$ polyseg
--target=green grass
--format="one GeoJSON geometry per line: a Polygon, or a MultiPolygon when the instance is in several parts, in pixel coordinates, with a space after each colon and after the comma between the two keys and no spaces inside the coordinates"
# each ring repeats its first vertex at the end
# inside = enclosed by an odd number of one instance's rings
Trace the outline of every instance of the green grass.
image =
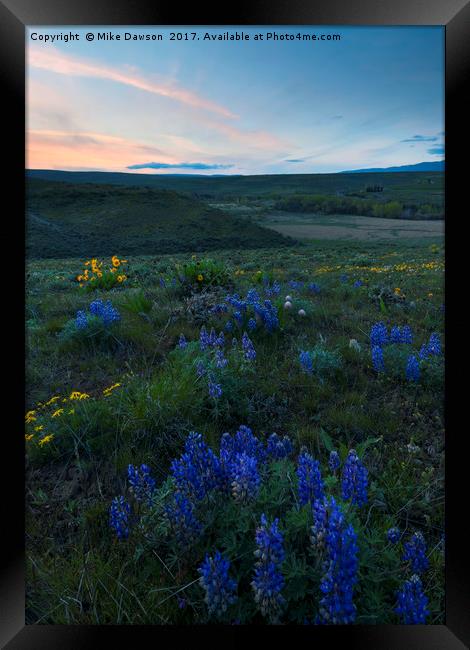
{"type": "Polygon", "coordinates": [[[306,444],[325,468],[330,447],[360,449],[371,477],[373,537],[361,560],[359,623],[397,622],[389,612],[394,599],[386,606],[373,602],[374,594],[385,594],[391,583],[376,585],[368,553],[378,545],[387,525],[395,522],[405,531],[422,530],[432,551],[426,589],[430,599],[431,623],[444,622],[442,533],[444,528],[443,451],[444,445],[442,376],[414,385],[400,377],[378,376],[372,368],[367,333],[377,320],[412,326],[418,349],[432,331],[443,333],[443,249],[413,242],[316,242],[301,247],[249,250],[244,247],[212,251],[210,257],[227,270],[226,288],[210,287],[193,295],[169,282],[183,263],[191,264],[191,254],[128,257],[127,282],[115,289],[94,295],[81,293],[73,279],[82,268],[83,259],[46,259],[29,261],[27,269],[27,410],[56,396],[69,396],[74,389],[90,394],[89,399],[55,403],[41,411],[27,429],[43,424],[44,429],[27,443],[27,621],[54,624],[155,623],[188,623],[203,616],[203,593],[195,584],[189,590],[191,609],[179,611],[174,593],[197,578],[194,567],[167,566],[158,546],[144,550],[130,540],[119,545],[108,528],[108,507],[113,496],[123,493],[127,464],[148,463],[159,485],[166,477],[171,459],[180,454],[185,436],[192,430],[200,431],[216,449],[222,433],[246,424],[262,437],[274,431],[288,434],[297,446],[306,444]],[[281,330],[272,335],[256,332],[251,336],[258,355],[253,368],[244,366],[234,350],[222,381],[224,392],[218,404],[208,397],[206,383],[196,378],[197,345],[184,352],[176,349],[180,333],[195,342],[203,322],[220,330],[221,322],[207,310],[229,290],[244,295],[249,287],[258,286],[263,273],[283,283],[280,304],[281,330]],[[113,332],[114,342],[63,342],[59,336],[66,322],[97,297],[111,300],[123,317],[113,332]],[[298,362],[299,350],[313,350],[321,343],[341,357],[341,364],[321,376],[303,374],[298,362]],[[318,296],[290,288],[288,280],[315,282],[322,288],[318,296]],[[34,441],[44,433],[53,433],[54,439],[40,448],[34,441]],[[293,296],[294,309],[287,313],[281,307],[286,294],[293,296]],[[360,353],[348,347],[352,337],[360,343],[360,353]],[[115,383],[122,384],[105,397],[102,391],[115,383]],[[304,319],[296,314],[301,305],[307,311],[304,319]],[[53,418],[51,413],[62,406],[65,412],[53,418]],[[356,279],[364,280],[363,287],[353,288],[356,279]],[[346,284],[339,281],[342,274],[349,276],[346,284]],[[166,277],[166,289],[159,284],[166,277]]]}
{"type": "Polygon", "coordinates": [[[118,252],[122,255],[148,254],[197,251],[227,248],[254,248],[286,245],[293,242],[272,230],[267,230],[247,219],[231,215],[210,207],[193,197],[182,195],[172,191],[139,187],[87,184],[73,184],[33,179],[27,179],[27,232],[26,245],[28,257],[35,258],[110,256],[118,252]]]}

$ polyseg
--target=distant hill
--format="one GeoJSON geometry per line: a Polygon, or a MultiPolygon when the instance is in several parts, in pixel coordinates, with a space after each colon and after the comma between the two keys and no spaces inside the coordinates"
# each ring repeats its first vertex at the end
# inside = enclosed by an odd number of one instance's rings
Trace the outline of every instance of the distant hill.
{"type": "Polygon", "coordinates": [[[149,174],[106,172],[71,172],[56,170],[26,170],[27,178],[41,179],[79,184],[88,183],[171,190],[210,202],[223,202],[258,199],[262,201],[277,200],[292,194],[312,195],[317,194],[331,195],[361,192],[369,185],[384,185],[384,190],[381,196],[383,200],[396,200],[416,202],[435,202],[443,199],[444,185],[444,173],[437,171],[411,173],[407,171],[395,172],[373,173],[292,174],[243,176],[239,175],[213,176],[174,174],[149,174]]]}
{"type": "Polygon", "coordinates": [[[33,258],[53,258],[145,254],[154,254],[180,252],[193,252],[215,249],[240,248],[264,248],[291,245],[293,241],[270,229],[266,229],[247,220],[227,214],[220,210],[211,208],[202,202],[172,191],[143,187],[129,187],[106,184],[78,184],[28,178],[26,186],[27,235],[26,240],[27,256],[33,258]]]}
{"type": "Polygon", "coordinates": [[[408,165],[383,168],[371,168],[345,171],[339,173],[345,174],[358,173],[372,173],[409,172],[444,172],[445,168],[445,161],[430,161],[428,162],[423,162],[412,165],[408,165]]]}

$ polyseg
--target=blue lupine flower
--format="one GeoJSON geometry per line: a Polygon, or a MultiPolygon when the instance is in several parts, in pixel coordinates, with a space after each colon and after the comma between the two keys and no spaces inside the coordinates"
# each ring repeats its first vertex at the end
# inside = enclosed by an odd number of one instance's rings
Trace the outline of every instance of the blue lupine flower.
{"type": "Polygon", "coordinates": [[[354,449],[351,449],[345,462],[343,467],[342,478],[342,497],[345,501],[351,499],[353,504],[360,506],[367,504],[368,472],[354,449]]]}
{"type": "Polygon", "coordinates": [[[250,331],[253,331],[255,328],[256,330],[257,324],[256,319],[252,318],[251,317],[248,321],[247,326],[250,331]]]}
{"type": "Polygon", "coordinates": [[[346,283],[348,280],[348,276],[346,274],[342,274],[340,277],[340,281],[343,283],[346,283]]]}
{"type": "Polygon", "coordinates": [[[208,389],[210,397],[211,397],[216,400],[220,398],[222,394],[222,388],[220,384],[216,383],[210,379],[208,381],[208,389]]]}
{"type": "Polygon", "coordinates": [[[393,544],[397,544],[399,542],[401,534],[399,529],[396,527],[391,527],[387,532],[387,538],[389,542],[393,544]]]}
{"type": "Polygon", "coordinates": [[[313,361],[310,352],[306,351],[300,351],[299,358],[300,363],[302,368],[305,373],[311,374],[313,371],[313,361]]]}
{"type": "Polygon", "coordinates": [[[411,344],[413,341],[413,337],[411,328],[407,325],[402,327],[398,326],[392,326],[390,333],[390,341],[393,343],[400,343],[411,344]]]}
{"type": "Polygon", "coordinates": [[[310,291],[315,294],[316,294],[320,293],[321,289],[319,285],[315,283],[310,283],[308,286],[309,291],[310,291]]]}
{"type": "Polygon", "coordinates": [[[328,516],[327,509],[327,499],[315,499],[312,505],[313,519],[313,525],[311,528],[311,534],[310,538],[313,546],[317,552],[321,552],[325,545],[327,529],[326,530],[328,516]]]}
{"type": "Polygon", "coordinates": [[[389,341],[387,328],[383,322],[376,322],[371,328],[370,334],[370,338],[371,346],[381,346],[386,345],[389,341]]]}
{"type": "Polygon", "coordinates": [[[406,379],[410,381],[418,381],[420,377],[420,368],[418,358],[414,355],[410,355],[408,358],[406,368],[406,379]]]}
{"type": "Polygon", "coordinates": [[[331,471],[334,472],[340,467],[340,458],[338,453],[334,450],[333,449],[330,453],[329,462],[329,466],[331,471]]]}
{"type": "Polygon", "coordinates": [[[111,504],[109,512],[109,523],[111,528],[114,529],[118,539],[124,539],[128,537],[130,528],[130,518],[131,508],[128,502],[124,498],[122,495],[114,498],[111,504]]]}
{"type": "Polygon", "coordinates": [[[303,282],[294,280],[292,280],[288,282],[289,286],[289,287],[296,290],[300,290],[303,288],[304,284],[303,282]]]}
{"type": "Polygon", "coordinates": [[[101,318],[105,326],[109,325],[120,320],[120,315],[118,311],[112,304],[109,300],[104,303],[102,300],[96,300],[90,303],[89,309],[90,313],[95,316],[101,318]]]}
{"type": "Polygon", "coordinates": [[[265,295],[268,297],[274,297],[279,295],[281,290],[281,286],[278,281],[274,281],[272,285],[270,287],[268,282],[265,287],[265,295]]]}
{"type": "Polygon", "coordinates": [[[185,445],[185,451],[179,459],[174,459],[171,464],[171,472],[175,481],[176,489],[193,500],[201,500],[206,496],[214,489],[222,486],[223,478],[222,469],[219,460],[204,441],[202,435],[192,431],[188,436],[185,445]]]}
{"type": "Polygon", "coordinates": [[[300,507],[308,503],[313,503],[315,499],[324,499],[324,484],[321,476],[320,463],[316,460],[306,451],[302,451],[298,459],[298,466],[296,471],[298,479],[298,492],[300,507]]]}
{"type": "Polygon", "coordinates": [[[247,303],[252,305],[260,302],[262,300],[261,299],[260,295],[256,289],[252,288],[247,292],[246,301],[247,303]]]}
{"type": "Polygon", "coordinates": [[[255,349],[251,340],[245,331],[242,338],[242,347],[244,352],[244,356],[246,360],[253,361],[256,357],[256,353],[255,349]]]}
{"type": "Polygon", "coordinates": [[[358,288],[362,286],[363,284],[364,283],[360,280],[356,280],[353,285],[355,287],[353,288],[358,288]]]}
{"type": "Polygon", "coordinates": [[[229,332],[231,332],[233,329],[233,322],[234,321],[228,320],[225,325],[225,329],[229,332]]]}
{"type": "Polygon", "coordinates": [[[397,593],[397,604],[394,611],[399,615],[402,622],[408,625],[425,624],[427,616],[429,615],[428,604],[428,599],[424,592],[422,582],[418,575],[413,575],[410,579],[405,581],[400,589],[397,593]]]}
{"type": "Polygon", "coordinates": [[[419,358],[423,360],[428,358],[429,355],[428,348],[427,344],[423,344],[420,349],[419,354],[419,358]]]}
{"type": "Polygon", "coordinates": [[[357,553],[358,555],[357,536],[352,526],[346,523],[344,516],[332,496],[328,505],[328,515],[326,523],[326,535],[325,539],[326,551],[326,558],[324,564],[324,573],[320,583],[320,588],[323,596],[320,601],[318,623],[323,624],[347,624],[355,622],[356,608],[353,602],[353,590],[357,581],[358,563],[357,553]]]}
{"type": "Polygon", "coordinates": [[[206,369],[203,362],[199,360],[199,361],[196,362],[196,372],[198,379],[206,374],[206,369]]]}
{"type": "Polygon", "coordinates": [[[426,556],[426,544],[423,535],[418,531],[413,534],[409,541],[405,542],[404,547],[404,554],[402,558],[404,562],[411,562],[411,569],[413,574],[419,574],[424,572],[428,568],[429,564],[428,558],[426,556]]]}
{"type": "Polygon", "coordinates": [[[190,500],[182,493],[176,492],[173,496],[172,502],[165,506],[165,512],[172,531],[180,545],[184,547],[190,546],[199,536],[201,532],[201,525],[194,514],[194,507],[190,500]]]}
{"type": "Polygon", "coordinates": [[[429,339],[428,346],[427,344],[428,353],[432,355],[436,355],[436,356],[441,354],[441,346],[439,336],[437,333],[432,333],[429,339]]]}
{"type": "Polygon", "coordinates": [[[267,441],[267,451],[268,455],[275,459],[279,459],[287,457],[291,454],[293,450],[293,446],[291,441],[287,435],[282,438],[276,433],[272,433],[269,437],[267,441]]]}
{"type": "Polygon", "coordinates": [[[220,444],[220,459],[223,467],[227,469],[237,453],[245,453],[249,456],[256,458],[259,463],[265,462],[266,457],[266,453],[261,442],[254,436],[251,429],[245,425],[241,425],[233,437],[228,433],[223,433],[220,444]]]}
{"type": "Polygon", "coordinates": [[[258,471],[258,463],[256,458],[243,453],[237,453],[231,461],[229,468],[229,473],[232,496],[237,502],[244,503],[254,499],[258,494],[260,483],[260,477],[258,471]]]}
{"type": "Polygon", "coordinates": [[[150,474],[150,469],[147,465],[143,464],[138,468],[129,463],[128,470],[128,480],[131,487],[131,490],[137,501],[150,503],[155,490],[155,481],[150,474]]]}
{"type": "Polygon", "coordinates": [[[184,349],[188,346],[187,341],[184,335],[185,334],[180,334],[179,340],[178,342],[178,346],[180,349],[184,349]]]}
{"type": "Polygon", "coordinates": [[[204,560],[198,571],[201,575],[200,582],[205,591],[205,599],[208,609],[209,615],[219,617],[223,615],[227,609],[236,599],[236,590],[237,586],[235,581],[229,577],[230,561],[223,557],[218,550],[212,558],[207,553],[204,560]]]}
{"type": "Polygon", "coordinates": [[[162,277],[160,277],[159,282],[161,288],[165,288],[166,287],[166,283],[164,278],[162,277]]]}
{"type": "Polygon", "coordinates": [[[251,584],[254,592],[254,596],[262,614],[274,622],[278,619],[280,612],[285,600],[281,593],[284,585],[284,579],[280,571],[280,567],[285,557],[283,546],[283,537],[279,530],[277,518],[269,527],[266,515],[261,514],[261,523],[256,532],[256,542],[257,548],[254,554],[257,559],[255,566],[255,574],[251,584]]]}
{"type": "Polygon", "coordinates": [[[88,325],[88,320],[85,312],[81,310],[80,309],[77,313],[75,322],[77,329],[85,329],[88,325]]]}
{"type": "Polygon", "coordinates": [[[385,372],[385,364],[384,359],[383,352],[382,348],[378,345],[374,345],[371,350],[372,362],[374,369],[378,372],[385,372]]]}
{"type": "Polygon", "coordinates": [[[237,310],[233,312],[233,316],[236,321],[240,324],[243,322],[243,316],[241,312],[237,310]]]}
{"type": "Polygon", "coordinates": [[[223,350],[219,349],[218,349],[215,356],[216,362],[216,367],[218,368],[222,368],[226,367],[228,363],[228,359],[224,356],[223,350]]]}

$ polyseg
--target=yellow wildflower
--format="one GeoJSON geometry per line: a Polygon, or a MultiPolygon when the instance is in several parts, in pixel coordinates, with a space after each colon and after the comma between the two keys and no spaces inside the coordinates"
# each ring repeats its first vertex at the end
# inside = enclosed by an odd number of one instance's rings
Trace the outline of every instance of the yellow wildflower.
{"type": "Polygon", "coordinates": [[[45,444],[49,442],[54,438],[53,434],[48,434],[39,440],[38,444],[42,447],[45,444]]]}
{"type": "Polygon", "coordinates": [[[44,426],[43,425],[39,425],[35,427],[34,426],[34,431],[40,431],[44,429],[44,426]]]}
{"type": "Polygon", "coordinates": [[[197,276],[197,280],[200,282],[204,281],[203,280],[203,276],[204,275],[200,274],[197,276]]]}
{"type": "Polygon", "coordinates": [[[58,417],[63,413],[64,409],[63,408],[59,408],[61,409],[57,409],[54,413],[53,412],[51,417],[58,417]]]}
{"type": "Polygon", "coordinates": [[[25,440],[27,441],[31,440],[34,436],[34,434],[28,434],[26,435],[25,436],[25,440]]]}

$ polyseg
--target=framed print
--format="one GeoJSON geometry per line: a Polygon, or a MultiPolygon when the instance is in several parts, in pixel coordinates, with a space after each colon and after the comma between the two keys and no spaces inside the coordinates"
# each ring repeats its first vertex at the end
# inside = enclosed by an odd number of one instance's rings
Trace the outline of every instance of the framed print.
{"type": "Polygon", "coordinates": [[[6,312],[7,336],[24,330],[25,372],[11,364],[13,435],[5,436],[5,460],[14,470],[3,491],[9,508],[1,586],[1,632],[4,648],[92,648],[110,641],[172,643],[176,635],[246,635],[255,627],[308,637],[309,642],[350,644],[362,648],[465,648],[469,641],[468,587],[462,578],[468,558],[461,530],[465,464],[456,412],[462,405],[451,385],[462,369],[450,372],[466,334],[448,290],[459,283],[457,221],[465,204],[465,169],[455,156],[465,139],[463,85],[468,75],[469,5],[462,0],[444,3],[399,2],[352,6],[339,1],[312,6],[268,4],[211,13],[198,7],[188,13],[145,3],[66,3],[3,0],[0,6],[3,86],[6,100],[5,195],[12,197],[9,219],[16,231],[6,247],[15,250],[16,263],[5,265],[4,282],[12,297],[6,312]],[[25,255],[25,292],[16,268],[25,255]]]}

